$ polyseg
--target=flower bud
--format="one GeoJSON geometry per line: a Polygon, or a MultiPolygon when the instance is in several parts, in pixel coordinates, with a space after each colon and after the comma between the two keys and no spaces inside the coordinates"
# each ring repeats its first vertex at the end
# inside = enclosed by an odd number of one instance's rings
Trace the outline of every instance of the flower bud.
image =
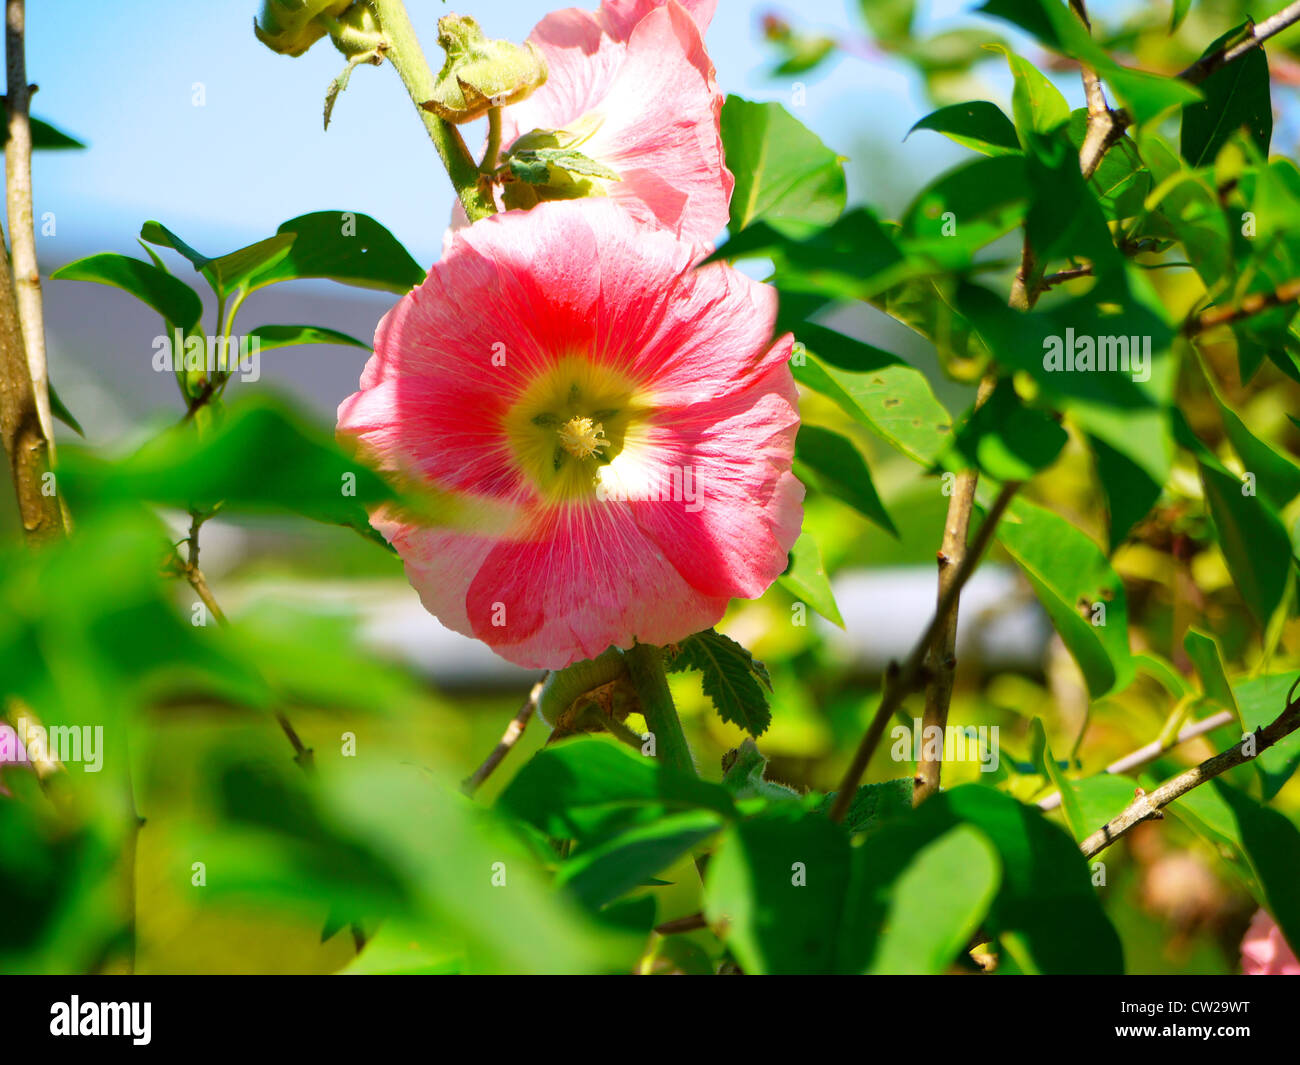
{"type": "Polygon", "coordinates": [[[260,41],[276,53],[298,57],[330,30],[324,21],[341,15],[351,6],[352,0],[264,0],[261,18],[254,21],[254,31],[260,41]]]}
{"type": "Polygon", "coordinates": [[[487,39],[474,19],[466,16],[448,15],[439,20],[439,42],[448,56],[438,76],[433,97],[420,106],[456,124],[470,121],[484,114],[491,108],[519,102],[545,83],[547,75],[545,63],[540,51],[530,41],[521,47],[505,40],[487,39]]]}
{"type": "Polygon", "coordinates": [[[372,58],[376,55],[385,39],[378,19],[370,5],[363,0],[355,0],[350,8],[337,18],[329,28],[332,42],[338,51],[350,59],[379,63],[378,59],[372,58]]]}

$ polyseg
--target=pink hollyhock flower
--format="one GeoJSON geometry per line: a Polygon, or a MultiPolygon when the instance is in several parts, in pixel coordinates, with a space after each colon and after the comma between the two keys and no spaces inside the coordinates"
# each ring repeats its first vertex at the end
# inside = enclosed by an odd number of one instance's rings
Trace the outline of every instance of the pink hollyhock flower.
{"type": "Polygon", "coordinates": [[[1242,970],[1245,975],[1300,975],[1300,962],[1286,941],[1276,923],[1266,910],[1260,909],[1255,915],[1241,944],[1242,970]]]}
{"type": "Polygon", "coordinates": [[[717,1],[607,0],[599,11],[561,10],[544,17],[528,38],[544,55],[548,69],[547,82],[524,101],[503,110],[503,143],[508,149],[533,130],[569,131],[573,148],[619,175],[620,180],[591,179],[595,186],[641,220],[664,226],[687,241],[711,242],[727,224],[734,178],[725,167],[718,122],[723,101],[702,37],[717,1]]]}
{"type": "Polygon", "coordinates": [[[445,259],[383,318],[359,390],[339,407],[339,429],[384,469],[412,476],[484,517],[479,527],[423,527],[405,516],[380,511],[372,521],[397,550],[426,608],[455,631],[482,639],[506,659],[531,668],[560,668],[618,646],[671,643],[718,622],[731,597],[758,597],[783,570],[801,525],[803,488],[790,471],[798,418],[788,335],[772,343],[776,292],[720,263],[694,269],[695,247],[640,223],[606,200],[544,203],[530,211],[497,214],[455,234],[445,259]]]}
{"type": "MultiPolygon", "coordinates": [[[[615,40],[627,40],[638,23],[652,11],[664,5],[668,0],[604,0],[596,16],[615,40]]],[[[707,31],[717,7],[717,0],[678,0],[680,6],[688,12],[699,27],[701,34],[707,31]]]]}

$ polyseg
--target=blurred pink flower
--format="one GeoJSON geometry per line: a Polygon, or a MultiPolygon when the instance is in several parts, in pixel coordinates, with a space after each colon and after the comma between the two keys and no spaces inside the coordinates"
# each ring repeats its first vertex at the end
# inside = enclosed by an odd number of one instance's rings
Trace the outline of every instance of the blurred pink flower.
{"type": "Polygon", "coordinates": [[[505,658],[531,668],[560,668],[618,645],[671,643],[718,622],[730,597],[758,597],[782,571],[801,525],[803,488],[790,471],[798,418],[788,335],[772,343],[776,293],[719,262],[695,270],[696,247],[642,224],[606,200],[543,203],[530,211],[494,215],[454,234],[446,258],[382,320],[359,390],[339,407],[339,429],[385,469],[412,474],[484,516],[476,526],[424,527],[391,513],[376,513],[373,522],[397,550],[424,605],[448,627],[483,640],[505,658]]]}
{"type": "Polygon", "coordinates": [[[542,52],[548,65],[548,81],[527,99],[503,111],[503,145],[508,149],[519,136],[537,129],[583,131],[576,150],[617,173],[621,180],[602,182],[607,195],[639,219],[664,226],[687,241],[712,242],[727,224],[734,179],[725,166],[718,122],[723,101],[702,37],[717,0],[607,0],[596,13],[571,8],[551,13],[536,26],[529,38],[542,52]]]}
{"type": "Polygon", "coordinates": [[[1260,909],[1255,915],[1241,944],[1242,970],[1245,975],[1300,975],[1300,963],[1275,922],[1266,910],[1260,909]]]}
{"type": "Polygon", "coordinates": [[[28,765],[24,747],[15,730],[7,724],[0,723],[0,765],[12,763],[28,765]]]}
{"type": "Polygon", "coordinates": [[[11,797],[10,793],[3,783],[3,773],[7,765],[16,765],[25,767],[29,764],[26,757],[25,749],[15,730],[7,724],[0,723],[0,796],[11,797]]]}

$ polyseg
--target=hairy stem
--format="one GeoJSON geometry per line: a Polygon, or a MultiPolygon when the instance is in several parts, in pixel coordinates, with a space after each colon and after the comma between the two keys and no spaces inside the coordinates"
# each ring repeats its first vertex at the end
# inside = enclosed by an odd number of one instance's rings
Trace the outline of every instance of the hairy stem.
{"type": "Polygon", "coordinates": [[[493,203],[479,184],[480,173],[456,126],[419,106],[434,96],[435,78],[422,50],[402,0],[369,0],[386,39],[379,49],[392,63],[408,92],[426,130],[443,163],[460,200],[471,222],[495,213],[493,203]]]}
{"type": "Polygon", "coordinates": [[[502,109],[498,107],[491,107],[488,111],[488,120],[489,126],[487,143],[480,169],[483,174],[491,174],[496,168],[500,152],[502,137],[502,109]]]}
{"type": "Polygon", "coordinates": [[[627,668],[638,697],[643,715],[654,738],[656,755],[661,761],[691,775],[695,775],[696,769],[668,686],[662,649],[656,646],[638,643],[625,653],[627,668]]]}

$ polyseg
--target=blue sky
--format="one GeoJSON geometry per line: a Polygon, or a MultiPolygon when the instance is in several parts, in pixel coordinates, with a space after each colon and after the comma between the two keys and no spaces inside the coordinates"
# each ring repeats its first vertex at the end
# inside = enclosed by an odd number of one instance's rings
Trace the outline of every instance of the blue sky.
{"type": "MultiPolygon", "coordinates": [[[[281,221],[312,209],[344,209],[368,212],[389,227],[423,263],[435,259],[451,202],[450,187],[392,68],[360,67],[338,105],[328,134],[321,129],[321,105],[326,86],[342,67],[342,57],[324,40],[296,60],[274,54],[256,42],[251,29],[258,0],[113,0],[46,0],[28,5],[29,76],[41,85],[33,111],[90,143],[87,152],[41,153],[35,162],[36,213],[54,212],[56,231],[42,250],[47,265],[96,250],[132,251],[141,222],[156,217],[208,254],[218,254],[272,234],[281,221]],[[204,106],[194,104],[196,82],[203,86],[204,106]]],[[[845,60],[808,85],[800,117],[836,149],[850,156],[863,127],[882,143],[898,145],[910,124],[929,107],[899,65],[845,60]]],[[[760,39],[757,20],[765,10],[785,11],[800,24],[845,32],[860,25],[851,0],[801,0],[796,4],[722,0],[707,39],[724,89],[756,99],[789,99],[792,79],[770,79],[771,53],[760,39]]],[[[558,0],[462,0],[449,6],[434,0],[408,0],[408,9],[435,66],[439,60],[435,21],[450,9],[477,16],[491,35],[520,40],[558,0]]],[[[933,173],[948,148],[937,137],[917,138],[902,149],[921,173],[933,173]]],[[[938,26],[970,5],[955,0],[924,5],[926,22],[938,26]]]]}

